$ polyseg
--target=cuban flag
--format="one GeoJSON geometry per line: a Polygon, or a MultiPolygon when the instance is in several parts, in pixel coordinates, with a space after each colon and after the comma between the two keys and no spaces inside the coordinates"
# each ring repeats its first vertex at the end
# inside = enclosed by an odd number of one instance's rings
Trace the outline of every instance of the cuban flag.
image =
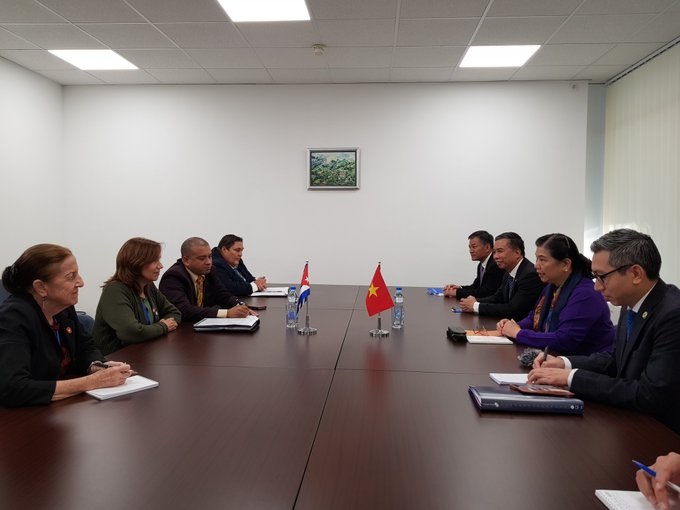
{"type": "Polygon", "coordinates": [[[297,312],[299,312],[303,304],[308,298],[310,294],[310,289],[308,273],[308,261],[307,261],[304,268],[300,285],[300,290],[298,298],[297,307],[297,312]]]}

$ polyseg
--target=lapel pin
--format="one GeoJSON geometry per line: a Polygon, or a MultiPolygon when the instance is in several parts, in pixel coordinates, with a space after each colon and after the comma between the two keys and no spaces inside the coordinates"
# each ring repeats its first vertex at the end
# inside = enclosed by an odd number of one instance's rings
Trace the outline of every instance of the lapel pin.
{"type": "Polygon", "coordinates": [[[67,327],[65,330],[67,334],[72,334],[72,330],[71,327],[67,327]]]}
{"type": "Polygon", "coordinates": [[[645,319],[646,319],[648,314],[646,310],[644,313],[643,311],[642,318],[645,319]]]}

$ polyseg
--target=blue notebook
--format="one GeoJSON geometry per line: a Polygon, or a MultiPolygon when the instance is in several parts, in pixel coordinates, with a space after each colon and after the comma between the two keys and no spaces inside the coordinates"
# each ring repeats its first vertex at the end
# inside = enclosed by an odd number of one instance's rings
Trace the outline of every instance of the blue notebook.
{"type": "Polygon", "coordinates": [[[500,411],[542,413],[573,414],[582,415],[584,411],[584,404],[582,400],[569,397],[559,397],[540,395],[529,395],[520,393],[506,386],[469,386],[469,392],[478,408],[482,411],[500,411]]]}

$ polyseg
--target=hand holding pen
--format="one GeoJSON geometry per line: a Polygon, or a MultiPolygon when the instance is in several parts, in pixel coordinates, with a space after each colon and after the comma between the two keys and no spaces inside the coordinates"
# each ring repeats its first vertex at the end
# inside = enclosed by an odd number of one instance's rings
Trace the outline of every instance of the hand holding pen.
{"type": "MultiPolygon", "coordinates": [[[[680,482],[680,455],[672,452],[667,455],[657,457],[655,464],[649,467],[635,460],[633,462],[639,469],[636,474],[636,481],[639,489],[649,502],[656,506],[657,505],[664,510],[670,507],[669,495],[667,489],[669,488],[680,494],[680,486],[676,485],[680,482]]],[[[675,497],[677,500],[677,493],[675,497]]]]}

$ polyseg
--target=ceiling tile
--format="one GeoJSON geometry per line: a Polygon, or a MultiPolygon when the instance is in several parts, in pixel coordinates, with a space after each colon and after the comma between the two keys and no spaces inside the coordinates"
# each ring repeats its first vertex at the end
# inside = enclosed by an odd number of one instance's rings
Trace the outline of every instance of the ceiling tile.
{"type": "Polygon", "coordinates": [[[266,23],[242,23],[238,24],[238,29],[252,47],[310,47],[314,44],[321,42],[321,37],[314,24],[308,21],[296,21],[292,22],[266,23]]]}
{"type": "Polygon", "coordinates": [[[330,80],[330,74],[328,69],[271,69],[270,73],[275,83],[328,83],[330,80]]]}
{"type": "Polygon", "coordinates": [[[44,50],[0,50],[0,56],[1,56],[18,64],[29,69],[36,70],[63,69],[75,69],[75,67],[63,60],[55,56],[44,50]]]}
{"type": "Polygon", "coordinates": [[[397,9],[397,0],[345,0],[341,1],[335,0],[306,0],[312,20],[341,19],[387,19],[396,17],[397,9]]]}
{"type": "Polygon", "coordinates": [[[49,23],[53,22],[62,24],[65,20],[48,9],[33,1],[21,0],[2,0],[0,3],[0,23],[49,23]]]}
{"type": "Polygon", "coordinates": [[[486,16],[494,17],[499,16],[563,16],[572,14],[577,7],[582,4],[582,0],[494,0],[486,16]]]}
{"type": "Polygon", "coordinates": [[[77,26],[113,49],[136,49],[159,48],[175,48],[173,42],[166,37],[151,24],[147,23],[135,24],[122,23],[118,24],[82,24],[77,26]]]}
{"type": "Polygon", "coordinates": [[[216,69],[221,68],[261,68],[262,64],[254,50],[247,48],[234,48],[232,49],[205,49],[187,50],[188,54],[203,67],[216,69]]]}
{"type": "Polygon", "coordinates": [[[680,2],[677,4],[678,10],[667,11],[657,16],[630,37],[630,42],[661,42],[666,43],[680,36],[680,2]]]}
{"type": "Polygon", "coordinates": [[[456,68],[453,72],[452,79],[455,81],[505,81],[510,79],[517,70],[516,68],[494,68],[490,69],[476,68],[456,68]]]}
{"type": "Polygon", "coordinates": [[[398,46],[452,46],[464,44],[468,44],[479,22],[475,19],[423,19],[421,20],[402,20],[399,25],[399,30],[397,42],[398,46]]]}
{"type": "Polygon", "coordinates": [[[225,12],[215,0],[125,0],[151,22],[199,22],[222,21],[230,21],[225,12]]]}
{"type": "Polygon", "coordinates": [[[321,56],[315,55],[311,49],[307,48],[259,48],[255,51],[266,68],[327,68],[328,64],[325,56],[321,56]]]}
{"type": "Polygon", "coordinates": [[[488,0],[458,0],[454,1],[448,0],[402,0],[401,4],[400,15],[401,19],[418,18],[449,18],[478,17],[482,16],[489,2],[488,0]]]}
{"type": "Polygon", "coordinates": [[[169,68],[173,69],[186,68],[196,68],[201,67],[184,52],[178,49],[133,49],[131,50],[121,50],[117,52],[140,68],[169,68]]]}
{"type": "Polygon", "coordinates": [[[653,13],[663,10],[676,0],[587,0],[577,12],[578,15],[591,14],[626,14],[653,13]]]}
{"type": "Polygon", "coordinates": [[[537,17],[497,18],[485,18],[475,36],[471,44],[480,45],[527,44],[544,44],[555,31],[559,28],[566,18],[565,17],[547,16],[537,17]]]}
{"type": "Polygon", "coordinates": [[[179,46],[184,48],[201,49],[236,48],[245,47],[247,43],[231,22],[216,22],[214,23],[189,23],[157,24],[156,26],[179,46]]]}
{"type": "Polygon", "coordinates": [[[440,46],[432,47],[423,46],[419,47],[399,47],[395,48],[393,67],[452,67],[457,66],[467,48],[464,46],[440,46]]]}
{"type": "Polygon", "coordinates": [[[98,49],[105,48],[105,46],[76,27],[69,24],[26,24],[22,25],[3,25],[4,28],[34,44],[45,49],[98,49]]]}
{"type": "Polygon", "coordinates": [[[663,45],[658,43],[642,43],[640,44],[618,44],[594,63],[594,65],[629,65],[638,62],[652,53],[663,45]]]}
{"type": "Polygon", "coordinates": [[[157,79],[145,71],[140,69],[141,70],[113,70],[89,71],[89,73],[105,82],[109,84],[156,84],[160,82],[157,79]]]}
{"type": "Polygon", "coordinates": [[[330,70],[331,78],[334,83],[361,83],[372,82],[385,83],[390,81],[390,70],[386,68],[382,68],[378,69],[374,68],[332,68],[330,70]]]}
{"type": "Polygon", "coordinates": [[[629,66],[589,66],[574,76],[574,79],[586,79],[601,83],[602,83],[610,79],[628,67],[629,66]]]}
{"type": "Polygon", "coordinates": [[[209,73],[202,69],[152,69],[147,72],[158,79],[161,83],[170,84],[204,84],[215,83],[216,81],[209,73]]]}
{"type": "Polygon", "coordinates": [[[35,45],[30,43],[6,30],[0,28],[0,49],[39,49],[39,47],[35,45]]]}
{"type": "Polygon", "coordinates": [[[589,65],[593,63],[608,51],[615,46],[611,44],[550,44],[541,47],[531,59],[527,63],[528,66],[543,65],[553,66],[558,65],[589,65]]]}
{"type": "Polygon", "coordinates": [[[391,81],[402,82],[435,82],[450,81],[452,73],[452,68],[392,68],[390,75],[391,81]]]}
{"type": "Polygon", "coordinates": [[[584,66],[525,66],[517,70],[518,71],[512,76],[512,80],[570,80],[579,72],[584,69],[584,66]]]}
{"type": "Polygon", "coordinates": [[[142,22],[145,20],[131,8],[122,0],[38,0],[38,3],[47,7],[66,19],[74,23],[112,23],[135,22],[142,22]]]}
{"type": "Polygon", "coordinates": [[[394,42],[394,37],[396,22],[395,20],[340,20],[338,21],[320,21],[316,23],[320,33],[321,38],[320,42],[328,46],[336,46],[340,47],[353,46],[391,46],[394,42]]]}
{"type": "Polygon", "coordinates": [[[550,42],[555,43],[591,43],[624,42],[639,30],[655,16],[651,14],[618,14],[616,15],[602,15],[574,16],[570,18],[550,42]]]}
{"type": "Polygon", "coordinates": [[[372,67],[376,68],[389,67],[392,57],[392,48],[388,47],[361,47],[339,48],[330,47],[323,53],[327,60],[329,67],[336,68],[361,68],[372,67]]]}
{"type": "Polygon", "coordinates": [[[268,72],[264,69],[206,69],[218,83],[239,83],[243,84],[256,83],[271,83],[272,79],[268,72]]]}
{"type": "Polygon", "coordinates": [[[63,85],[96,85],[106,83],[101,80],[84,71],[77,69],[70,70],[41,70],[36,72],[54,81],[63,85]]]}

